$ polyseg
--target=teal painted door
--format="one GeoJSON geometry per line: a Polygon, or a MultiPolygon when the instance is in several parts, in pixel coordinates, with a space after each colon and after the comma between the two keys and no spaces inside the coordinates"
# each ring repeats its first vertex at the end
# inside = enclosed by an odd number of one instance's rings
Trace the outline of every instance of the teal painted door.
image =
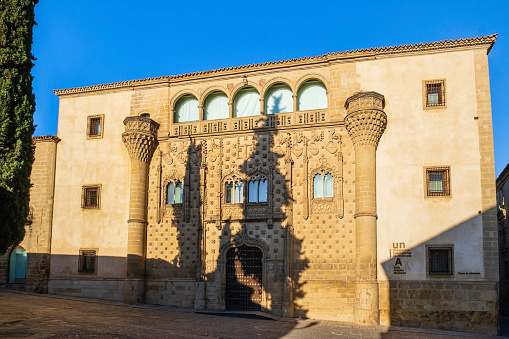
{"type": "Polygon", "coordinates": [[[9,283],[25,283],[26,281],[27,252],[22,248],[15,248],[11,254],[10,259],[9,279],[9,283]]]}

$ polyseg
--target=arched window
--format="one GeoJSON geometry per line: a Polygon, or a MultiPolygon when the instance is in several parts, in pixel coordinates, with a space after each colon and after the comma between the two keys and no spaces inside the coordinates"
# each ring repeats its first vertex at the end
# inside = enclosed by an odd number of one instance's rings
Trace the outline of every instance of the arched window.
{"type": "Polygon", "coordinates": [[[170,182],[167,186],[167,204],[179,204],[183,202],[183,187],[181,182],[175,182],[177,183],[170,182]]]}
{"type": "Polygon", "coordinates": [[[27,252],[22,247],[18,246],[11,252],[9,264],[9,283],[26,283],[27,252]]]}
{"type": "Polygon", "coordinates": [[[234,117],[240,117],[255,116],[260,114],[260,96],[258,92],[255,88],[250,87],[240,90],[236,95],[234,101],[234,117]]]}
{"type": "Polygon", "coordinates": [[[300,87],[298,91],[298,110],[301,111],[306,110],[327,108],[327,96],[326,89],[324,85],[321,81],[315,80],[310,80],[303,83],[300,87]]]}
{"type": "Polygon", "coordinates": [[[199,121],[199,110],[198,105],[199,107],[198,100],[192,95],[185,95],[179,99],[175,105],[174,122],[178,123],[180,122],[199,121]]]}
{"type": "Polygon", "coordinates": [[[289,112],[293,112],[293,95],[292,91],[288,85],[284,84],[276,84],[269,89],[266,93],[265,98],[265,113],[268,114],[282,113],[289,112]]]}
{"type": "Polygon", "coordinates": [[[208,95],[205,101],[204,114],[203,119],[206,120],[221,119],[225,119],[229,118],[229,110],[228,97],[222,92],[217,91],[212,93],[208,95]]]}
{"type": "Polygon", "coordinates": [[[234,176],[234,177],[225,184],[225,193],[226,203],[243,203],[243,197],[244,193],[243,188],[243,182],[238,178],[234,176]]]}
{"type": "Polygon", "coordinates": [[[146,118],[150,118],[150,114],[146,112],[142,113],[141,112],[140,116],[146,118]]]}
{"type": "Polygon", "coordinates": [[[329,173],[323,172],[314,176],[313,183],[313,198],[326,198],[333,197],[333,176],[329,173]]]}
{"type": "Polygon", "coordinates": [[[257,176],[249,181],[248,194],[248,202],[252,203],[256,203],[267,202],[267,180],[264,176],[256,175],[257,176]]]}

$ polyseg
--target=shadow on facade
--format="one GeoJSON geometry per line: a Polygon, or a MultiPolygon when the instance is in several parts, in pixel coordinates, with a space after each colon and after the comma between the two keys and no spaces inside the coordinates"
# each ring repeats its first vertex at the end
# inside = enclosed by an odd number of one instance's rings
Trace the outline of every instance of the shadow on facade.
{"type": "MultiPolygon", "coordinates": [[[[162,200],[159,225],[149,221],[147,257],[147,275],[146,302],[150,303],[206,310],[261,311],[280,316],[294,317],[293,300],[304,297],[300,277],[308,265],[308,261],[300,250],[302,240],[294,235],[292,221],[293,203],[290,178],[292,173],[281,173],[291,171],[292,162],[289,154],[283,154],[274,150],[274,138],[278,133],[276,128],[258,128],[251,134],[204,140],[188,139],[185,160],[178,155],[184,141],[159,146],[162,151],[159,156],[161,164],[160,186],[164,197],[169,183],[182,180],[184,191],[182,203],[169,204],[162,200]],[[300,268],[294,271],[293,262],[298,262],[300,268]],[[184,177],[179,175],[185,168],[184,177]],[[167,253],[169,258],[161,258],[167,253]]],[[[267,119],[261,119],[256,126],[268,126],[267,119]]],[[[307,310],[299,309],[295,313],[304,318],[307,310]]]]}
{"type": "MultiPolygon", "coordinates": [[[[390,319],[391,325],[483,333],[494,335],[498,333],[498,302],[497,293],[498,277],[491,273],[498,265],[496,258],[496,249],[487,249],[495,253],[481,255],[484,246],[493,246],[482,236],[482,218],[495,219],[494,209],[485,212],[485,216],[480,214],[458,224],[446,231],[415,246],[410,246],[396,236],[390,248],[385,249],[391,258],[381,264],[389,281],[379,280],[381,291],[387,291],[380,294],[381,308],[381,316],[390,319]],[[492,254],[494,262],[484,261],[484,257],[492,254]]],[[[497,243],[496,232],[493,241],[497,243]]]]}

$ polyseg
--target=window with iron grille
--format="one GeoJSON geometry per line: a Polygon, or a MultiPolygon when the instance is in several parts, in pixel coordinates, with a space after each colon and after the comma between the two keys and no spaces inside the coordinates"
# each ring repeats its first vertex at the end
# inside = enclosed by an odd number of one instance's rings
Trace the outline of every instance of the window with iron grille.
{"type": "Polygon", "coordinates": [[[444,276],[453,275],[453,246],[430,246],[427,248],[428,268],[428,275],[437,275],[444,276]]]}
{"type": "Polygon", "coordinates": [[[95,115],[93,116],[88,116],[87,121],[87,137],[90,138],[102,138],[103,132],[103,127],[104,115],[95,115]]]}
{"type": "Polygon", "coordinates": [[[431,167],[426,169],[426,176],[427,196],[450,196],[450,172],[449,167],[431,167]]]}
{"type": "Polygon", "coordinates": [[[425,107],[446,107],[445,84],[445,80],[434,80],[432,81],[425,81],[425,107]]]}
{"type": "Polygon", "coordinates": [[[80,250],[79,253],[79,261],[78,272],[93,273],[96,271],[96,250],[80,250]]]}
{"type": "Polygon", "coordinates": [[[100,207],[100,192],[101,188],[100,185],[96,185],[92,186],[83,186],[82,191],[82,208],[87,209],[99,209],[100,207]]]}

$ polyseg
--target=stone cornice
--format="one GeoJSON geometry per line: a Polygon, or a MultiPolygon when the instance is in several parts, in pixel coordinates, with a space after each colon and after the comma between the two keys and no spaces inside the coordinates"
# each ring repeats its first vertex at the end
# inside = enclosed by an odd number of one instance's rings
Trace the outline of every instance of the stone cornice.
{"type": "Polygon", "coordinates": [[[385,101],[384,96],[376,92],[371,91],[369,92],[361,92],[356,93],[348,98],[345,103],[345,108],[348,114],[352,113],[358,110],[366,110],[370,109],[379,110],[383,110],[385,106],[385,101]]]}
{"type": "Polygon", "coordinates": [[[289,67],[318,64],[326,64],[331,62],[352,59],[352,60],[365,58],[367,56],[383,56],[400,55],[408,53],[435,51],[449,49],[480,46],[485,45],[489,52],[493,46],[497,38],[497,34],[485,36],[463,39],[444,40],[435,42],[363,49],[352,50],[340,52],[330,53],[318,56],[289,59],[281,61],[277,61],[218,69],[170,76],[163,76],[105,84],[81,87],[54,90],[54,94],[60,96],[106,90],[135,88],[137,86],[142,86],[166,83],[174,83],[183,81],[201,79],[236,74],[289,67]]]}
{"type": "Polygon", "coordinates": [[[58,143],[61,139],[54,135],[47,135],[43,136],[38,136],[32,137],[32,141],[33,143],[44,142],[53,142],[58,143]]]}

